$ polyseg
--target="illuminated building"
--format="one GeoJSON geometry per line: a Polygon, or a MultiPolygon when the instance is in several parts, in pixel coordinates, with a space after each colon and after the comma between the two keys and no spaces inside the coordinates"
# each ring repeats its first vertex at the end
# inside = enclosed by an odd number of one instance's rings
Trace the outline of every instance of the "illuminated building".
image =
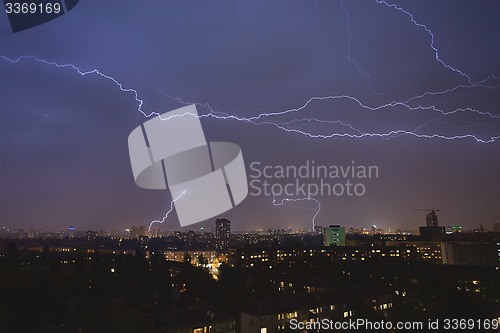
{"type": "Polygon", "coordinates": [[[231,223],[229,220],[225,219],[217,219],[215,222],[215,230],[216,248],[219,250],[227,248],[229,245],[230,233],[231,223]]]}
{"type": "Polygon", "coordinates": [[[324,241],[324,245],[327,246],[333,246],[331,245],[340,246],[345,246],[345,227],[341,227],[340,225],[331,225],[325,228],[324,241]]]}
{"type": "Polygon", "coordinates": [[[202,266],[206,261],[205,265],[212,264],[217,261],[220,262],[225,262],[225,257],[217,255],[216,251],[210,250],[199,250],[201,251],[193,250],[168,250],[163,252],[166,260],[170,261],[181,262],[188,262],[195,266],[202,266]]]}
{"type": "Polygon", "coordinates": [[[441,264],[442,262],[441,243],[438,241],[411,241],[403,240],[401,241],[387,241],[386,244],[388,246],[401,246],[403,245],[416,250],[416,259],[428,262],[437,264],[441,264]]]}
{"type": "Polygon", "coordinates": [[[500,240],[498,240],[497,242],[496,240],[496,245],[498,256],[498,260],[497,265],[499,265],[500,267],[500,240]]]}
{"type": "Polygon", "coordinates": [[[318,235],[322,235],[323,233],[323,227],[321,226],[315,226],[314,229],[314,233],[318,235]]]}
{"type": "Polygon", "coordinates": [[[446,234],[462,233],[463,231],[463,230],[462,226],[455,225],[453,226],[447,226],[446,229],[446,234]]]}
{"type": "Polygon", "coordinates": [[[410,246],[401,245],[397,246],[347,246],[336,248],[333,251],[332,255],[334,259],[345,261],[361,261],[385,258],[392,258],[402,260],[415,260],[417,257],[417,252],[415,248],[410,246]]]}

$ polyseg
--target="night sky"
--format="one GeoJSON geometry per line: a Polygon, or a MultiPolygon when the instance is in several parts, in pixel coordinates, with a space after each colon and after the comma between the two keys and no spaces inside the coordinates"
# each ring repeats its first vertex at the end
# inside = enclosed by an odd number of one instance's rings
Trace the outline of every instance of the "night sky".
{"type": "MultiPolygon", "coordinates": [[[[134,185],[126,141],[131,130],[148,119],[137,110],[139,106],[132,92],[122,92],[114,82],[94,74],[83,76],[70,67],[60,68],[29,58],[13,62],[21,56],[32,56],[51,62],[75,65],[83,71],[97,69],[137,92],[144,113],[171,111],[188,103],[199,103],[198,112],[247,118],[265,113],[281,113],[262,117],[252,122],[208,117],[201,119],[207,140],[234,142],[240,146],[247,166],[256,160],[264,165],[303,165],[307,159],[321,165],[377,165],[380,178],[364,181],[367,193],[361,197],[316,197],[322,208],[316,218],[316,225],[340,224],[345,226],[413,229],[425,223],[424,212],[411,209],[439,207],[440,224],[478,228],[481,222],[487,229],[500,218],[500,1],[409,1],[382,3],[371,1],[103,1],[81,0],[76,8],[52,22],[18,33],[12,33],[5,12],[0,13],[0,56],[0,95],[0,225],[24,228],[62,230],[74,225],[78,230],[124,228],[133,225],[148,225],[151,220],[161,218],[170,207],[170,192],[145,190],[134,185]]],[[[309,228],[318,205],[313,201],[286,202],[281,206],[273,206],[273,197],[248,197],[242,204],[222,215],[232,221],[234,231],[255,228],[309,228]]],[[[174,211],[162,226],[164,230],[180,228],[174,211]]],[[[212,228],[214,218],[186,229],[212,228]]]]}

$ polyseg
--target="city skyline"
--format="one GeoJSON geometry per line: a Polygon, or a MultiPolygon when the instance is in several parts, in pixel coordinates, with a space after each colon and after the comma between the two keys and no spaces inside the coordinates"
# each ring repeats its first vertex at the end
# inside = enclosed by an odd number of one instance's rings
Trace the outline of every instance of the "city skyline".
{"type": "MultiPolygon", "coordinates": [[[[222,217],[211,221],[212,225],[207,228],[206,226],[192,226],[182,227],[178,229],[169,229],[165,230],[158,226],[150,229],[145,225],[131,225],[124,228],[113,227],[110,229],[78,229],[74,226],[70,226],[65,229],[55,230],[30,227],[26,228],[18,228],[11,226],[1,226],[0,235],[7,236],[10,234],[19,237],[18,232],[28,235],[28,238],[34,238],[42,236],[46,234],[59,235],[59,237],[74,237],[79,234],[81,238],[87,232],[94,232],[98,233],[100,237],[116,236],[136,238],[140,235],[147,235],[154,238],[173,233],[184,233],[188,232],[217,234],[217,225],[218,221],[227,221],[230,225],[224,230],[228,230],[232,234],[277,234],[281,233],[288,234],[317,234],[318,230],[322,232],[332,226],[347,228],[345,232],[351,234],[397,234],[422,235],[422,228],[427,227],[423,224],[410,229],[403,229],[401,228],[393,229],[375,225],[357,227],[345,225],[330,224],[324,225],[316,225],[314,230],[300,227],[289,226],[285,228],[264,228],[231,230],[231,221],[222,217]],[[138,234],[134,236],[134,228],[138,234]]],[[[465,233],[490,232],[499,232],[500,228],[500,220],[488,225],[480,224],[479,226],[468,229],[460,225],[446,225],[438,226],[443,228],[439,234],[465,233]]]]}

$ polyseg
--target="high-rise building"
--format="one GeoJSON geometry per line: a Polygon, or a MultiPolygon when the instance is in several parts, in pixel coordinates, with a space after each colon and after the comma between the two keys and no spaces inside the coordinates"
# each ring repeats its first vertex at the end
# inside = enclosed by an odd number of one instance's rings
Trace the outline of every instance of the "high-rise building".
{"type": "Polygon", "coordinates": [[[231,222],[229,220],[225,219],[217,219],[215,222],[215,230],[216,248],[219,249],[223,249],[228,247],[229,245],[230,233],[231,222]]]}
{"type": "Polygon", "coordinates": [[[324,245],[327,246],[333,246],[331,245],[340,246],[345,246],[345,227],[341,227],[340,225],[331,225],[325,228],[324,239],[324,245]]]}
{"type": "Polygon", "coordinates": [[[72,226],[68,228],[69,238],[74,238],[75,236],[75,227],[72,227],[72,226]]]}
{"type": "Polygon", "coordinates": [[[438,225],[438,216],[435,209],[432,209],[430,213],[426,215],[426,226],[429,227],[437,227],[438,225]]]}
{"type": "Polygon", "coordinates": [[[435,209],[432,209],[426,216],[426,226],[423,226],[419,228],[419,232],[421,236],[434,236],[441,235],[445,234],[445,227],[440,227],[438,223],[438,216],[435,209]]]}

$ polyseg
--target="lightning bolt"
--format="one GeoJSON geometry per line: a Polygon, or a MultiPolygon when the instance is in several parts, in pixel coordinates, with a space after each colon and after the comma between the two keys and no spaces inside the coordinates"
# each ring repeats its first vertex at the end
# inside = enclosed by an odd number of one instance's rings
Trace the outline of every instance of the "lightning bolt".
{"type": "MultiPolygon", "coordinates": [[[[377,111],[398,106],[403,107],[410,111],[428,111],[437,112],[443,115],[452,115],[459,112],[467,112],[489,117],[495,119],[500,119],[500,117],[488,112],[479,111],[472,108],[459,108],[447,112],[433,105],[412,107],[406,102],[399,102],[395,101],[385,104],[373,107],[362,103],[359,99],[349,95],[337,95],[335,96],[312,97],[305,103],[299,107],[276,112],[261,113],[256,116],[244,117],[217,112],[207,103],[186,102],[180,98],[171,98],[184,105],[195,104],[202,108],[208,108],[211,112],[199,115],[196,117],[203,118],[209,117],[221,120],[233,120],[248,123],[255,125],[270,125],[287,132],[300,134],[312,138],[327,139],[337,137],[345,137],[355,139],[367,138],[372,137],[385,139],[401,135],[411,136],[422,139],[443,139],[447,140],[468,139],[473,139],[479,143],[492,143],[499,139],[500,135],[487,138],[481,138],[474,134],[454,135],[446,135],[437,133],[429,134],[415,132],[410,129],[397,129],[379,133],[369,132],[362,132],[351,125],[342,122],[338,120],[332,121],[310,118],[302,119],[299,121],[317,122],[341,124],[347,127],[357,133],[338,132],[326,133],[313,133],[299,129],[287,127],[286,125],[300,120],[293,120],[289,123],[265,119],[286,115],[306,110],[309,105],[315,101],[338,100],[347,100],[356,104],[365,110],[372,111],[377,111]]],[[[186,113],[160,118],[165,121],[176,117],[193,116],[197,115],[187,112],[186,113]]],[[[413,100],[423,97],[425,94],[410,98],[413,100]]],[[[456,89],[448,89],[453,91],[456,89]]]]}
{"type": "MultiPolygon", "coordinates": [[[[388,103],[376,106],[370,106],[365,104],[360,100],[350,95],[313,96],[301,106],[276,112],[266,112],[250,117],[240,117],[222,112],[217,112],[207,103],[184,102],[181,98],[177,98],[166,94],[169,98],[182,104],[195,104],[204,108],[208,108],[209,113],[201,115],[201,117],[210,117],[222,120],[235,120],[257,125],[271,125],[285,131],[301,134],[314,138],[320,138],[324,139],[336,137],[362,138],[369,137],[387,138],[396,135],[408,135],[420,138],[437,138],[450,140],[472,138],[481,143],[487,143],[494,142],[499,136],[482,139],[473,134],[459,135],[444,135],[436,133],[432,134],[418,133],[409,129],[395,129],[385,132],[374,133],[370,132],[363,132],[352,125],[336,120],[331,121],[314,118],[309,118],[300,120],[295,119],[290,122],[270,120],[273,118],[295,113],[304,110],[314,101],[348,100],[358,106],[363,110],[378,111],[398,107],[411,111],[429,111],[438,112],[444,115],[452,115],[459,112],[469,112],[487,116],[496,119],[500,117],[491,113],[469,108],[458,108],[449,112],[432,105],[423,105],[411,106],[410,103],[431,96],[444,95],[455,92],[459,89],[465,89],[475,87],[481,87],[495,89],[499,86],[488,86],[484,84],[490,80],[498,80],[499,78],[493,75],[475,83],[471,81],[470,77],[462,71],[444,62],[441,58],[438,49],[435,45],[435,35],[426,25],[417,21],[412,13],[394,4],[390,4],[384,0],[374,0],[378,4],[393,9],[409,17],[411,23],[425,31],[430,36],[430,47],[433,51],[436,59],[441,65],[467,79],[468,84],[462,84],[443,91],[429,92],[414,96],[404,101],[392,101],[388,103]],[[338,133],[316,134],[298,129],[287,127],[292,123],[299,122],[318,122],[334,124],[341,124],[355,133],[338,133]]],[[[161,114],[157,112],[146,113],[142,109],[144,101],[140,99],[137,90],[131,88],[127,88],[115,78],[96,69],[85,71],[72,64],[60,64],[54,61],[48,61],[31,55],[29,56],[21,56],[15,59],[0,55],[0,58],[15,64],[23,60],[34,60],[41,63],[59,68],[70,68],[82,76],[91,75],[97,75],[111,81],[123,92],[132,93],[138,105],[137,111],[147,118],[161,114]]],[[[350,15],[342,0],[340,4],[346,14],[348,35],[347,44],[348,49],[347,56],[348,60],[354,64],[358,72],[367,77],[373,90],[371,82],[371,76],[365,71],[361,69],[356,61],[352,56],[351,43],[351,23],[350,15]]],[[[311,10],[311,12],[316,8],[317,2],[311,10]]],[[[422,128],[424,124],[415,128],[422,128]]]]}
{"type": "Polygon", "coordinates": [[[286,198],[281,200],[281,202],[277,203],[275,197],[273,197],[273,205],[278,206],[282,206],[286,202],[308,201],[312,201],[316,202],[317,206],[317,210],[313,217],[312,218],[312,231],[316,230],[315,229],[315,219],[319,213],[321,209],[321,205],[319,201],[316,199],[308,197],[302,198],[286,198]]]}
{"type": "Polygon", "coordinates": [[[174,205],[174,203],[178,200],[185,194],[186,194],[186,190],[185,189],[182,193],[172,200],[170,204],[170,208],[165,214],[161,220],[153,220],[150,224],[148,230],[149,232],[154,224],[157,223],[163,224],[164,221],[168,218],[169,214],[173,211],[174,205]]]}
{"type": "Polygon", "coordinates": [[[353,63],[357,71],[363,75],[368,79],[369,83],[371,89],[374,94],[380,94],[382,93],[377,93],[374,88],[372,83],[372,79],[369,73],[361,69],[356,60],[352,57],[351,40],[352,35],[351,28],[351,22],[350,24],[351,19],[349,13],[342,0],[340,0],[340,4],[344,11],[346,15],[347,21],[347,29],[348,35],[347,44],[348,48],[347,55],[347,59],[352,63],[353,63]]]}
{"type": "Polygon", "coordinates": [[[470,77],[464,73],[460,70],[446,63],[441,59],[439,55],[439,50],[435,46],[435,37],[432,31],[425,25],[416,21],[413,14],[394,4],[390,4],[383,0],[375,0],[377,4],[382,4],[388,7],[396,9],[398,11],[403,13],[409,17],[411,22],[416,26],[425,30],[431,39],[430,46],[434,52],[435,56],[435,59],[448,69],[454,72],[459,74],[463,77],[467,78],[469,84],[473,84],[470,77]]]}
{"type": "MultiPolygon", "coordinates": [[[[308,118],[300,120],[296,119],[289,122],[270,120],[276,117],[293,114],[307,109],[311,103],[318,101],[329,101],[346,100],[366,111],[380,111],[400,107],[409,111],[428,111],[437,112],[443,115],[451,115],[461,112],[466,112],[489,117],[493,119],[500,119],[500,117],[491,113],[470,108],[458,108],[450,111],[446,111],[433,105],[421,105],[413,106],[409,104],[429,96],[444,95],[455,92],[459,89],[463,89],[475,87],[481,87],[489,89],[496,89],[497,87],[483,85],[489,80],[498,80],[496,76],[492,75],[476,83],[458,85],[452,88],[436,92],[427,92],[412,97],[404,101],[392,101],[388,103],[376,106],[371,106],[363,103],[360,99],[349,95],[315,96],[311,97],[302,105],[298,107],[275,112],[266,112],[250,117],[243,117],[216,111],[207,103],[186,102],[178,97],[173,97],[157,89],[173,100],[185,105],[192,104],[208,109],[210,113],[202,114],[198,117],[209,117],[221,120],[232,120],[249,123],[255,125],[270,125],[284,131],[303,135],[313,138],[326,139],[336,137],[346,137],[356,139],[368,137],[376,137],[384,139],[402,135],[408,135],[418,138],[437,139],[435,138],[450,140],[471,138],[480,143],[490,143],[496,141],[500,136],[492,136],[483,139],[473,134],[457,135],[445,135],[437,133],[429,134],[419,133],[410,129],[397,129],[379,133],[363,132],[351,125],[338,120],[331,121],[314,118],[308,118]],[[345,132],[319,133],[314,133],[296,128],[287,127],[292,123],[299,122],[318,122],[336,124],[340,124],[354,131],[354,133],[345,132]]],[[[0,56],[3,59],[15,64],[23,60],[32,60],[60,68],[70,68],[82,76],[95,74],[113,82],[122,92],[133,93],[134,98],[138,105],[137,111],[147,118],[161,113],[155,112],[146,113],[142,110],[143,100],[139,98],[137,90],[130,88],[126,88],[116,79],[96,69],[84,71],[72,64],[59,64],[53,61],[49,61],[32,56],[21,56],[16,59],[12,59],[5,56],[0,56]]],[[[418,130],[424,126],[417,126],[418,130]]],[[[167,120],[169,118],[161,118],[167,120]]]]}
{"type": "Polygon", "coordinates": [[[49,61],[42,59],[36,57],[31,55],[25,56],[20,56],[14,59],[1,55],[0,54],[0,58],[12,63],[18,63],[24,60],[34,60],[40,63],[51,66],[64,69],[68,68],[76,72],[82,76],[93,75],[97,75],[107,80],[111,81],[123,92],[128,93],[132,93],[134,96],[134,98],[138,105],[138,112],[142,113],[146,117],[150,117],[152,114],[147,114],[142,110],[142,106],[144,101],[138,97],[138,93],[135,89],[129,88],[124,88],[123,84],[116,79],[111,76],[107,75],[96,69],[85,71],[82,70],[75,65],[71,64],[60,64],[54,61],[49,61]]]}

